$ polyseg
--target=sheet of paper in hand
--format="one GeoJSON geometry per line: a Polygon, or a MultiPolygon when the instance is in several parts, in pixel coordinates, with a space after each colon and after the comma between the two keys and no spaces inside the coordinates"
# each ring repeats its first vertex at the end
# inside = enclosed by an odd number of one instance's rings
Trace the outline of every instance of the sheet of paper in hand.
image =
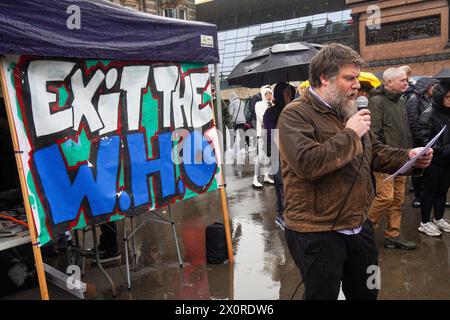
{"type": "Polygon", "coordinates": [[[396,172],[384,180],[385,181],[395,178],[397,175],[402,174],[406,172],[414,166],[415,162],[427,152],[434,144],[447,127],[445,125],[441,130],[421,151],[408,161],[396,172]]]}

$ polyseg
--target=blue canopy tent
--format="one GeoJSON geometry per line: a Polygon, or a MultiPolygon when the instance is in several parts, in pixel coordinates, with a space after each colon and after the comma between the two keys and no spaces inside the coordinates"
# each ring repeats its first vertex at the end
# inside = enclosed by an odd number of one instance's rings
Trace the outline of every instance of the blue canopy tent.
{"type": "MultiPolygon", "coordinates": [[[[19,0],[0,0],[0,55],[38,56],[44,58],[54,58],[124,60],[162,62],[174,62],[215,64],[215,83],[217,90],[218,118],[216,122],[220,131],[222,130],[219,82],[217,68],[219,57],[217,35],[217,27],[211,24],[160,17],[136,11],[103,0],[19,0]]],[[[33,245],[42,296],[45,300],[48,296],[43,270],[38,270],[42,264],[42,258],[38,246],[33,245]]],[[[225,189],[220,188],[230,262],[233,262],[225,189]]],[[[6,103],[8,94],[4,72],[2,68],[2,88],[6,103]]],[[[21,183],[24,199],[28,199],[25,178],[21,176],[21,183]]],[[[30,223],[30,233],[33,244],[37,243],[35,231],[30,223]]],[[[32,221],[32,215],[28,207],[27,212],[28,221],[32,221]]],[[[20,166],[20,155],[16,154],[17,165],[20,166]]],[[[13,137],[17,151],[17,137],[13,137]]],[[[222,145],[220,151],[223,160],[222,145]]],[[[12,116],[8,114],[10,121],[12,116]]]]}
{"type": "Polygon", "coordinates": [[[0,53],[37,55],[51,57],[64,57],[88,59],[95,58],[125,60],[145,60],[162,61],[219,63],[219,54],[217,44],[217,27],[211,24],[160,17],[136,11],[104,1],[70,0],[23,0],[19,1],[9,0],[1,0],[0,5],[0,53]],[[73,11],[71,6],[79,7],[80,23],[79,28],[69,29],[70,25],[68,19],[73,11]],[[212,45],[201,44],[201,38],[212,37],[212,45]]]}

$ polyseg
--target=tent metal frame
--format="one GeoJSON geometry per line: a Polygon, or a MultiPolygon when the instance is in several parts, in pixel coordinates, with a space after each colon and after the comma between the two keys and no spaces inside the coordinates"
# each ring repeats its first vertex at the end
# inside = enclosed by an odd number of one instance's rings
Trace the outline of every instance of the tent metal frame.
{"type": "MultiPolygon", "coordinates": [[[[169,219],[167,219],[161,215],[156,212],[156,210],[150,210],[150,212],[159,218],[150,217],[145,219],[135,230],[134,225],[134,220],[135,216],[128,217],[130,221],[131,233],[127,235],[126,226],[126,220],[124,220],[123,225],[123,239],[124,243],[126,264],[127,282],[127,287],[129,291],[131,288],[131,278],[128,247],[128,243],[131,238],[133,248],[133,252],[134,264],[137,265],[137,254],[135,238],[136,233],[150,221],[164,224],[171,225],[177,252],[178,259],[180,268],[184,267],[183,266],[183,261],[181,256],[179,244],[176,231],[175,224],[171,210],[171,206],[169,204],[168,207],[169,219]]],[[[162,212],[165,212],[164,208],[162,212]]],[[[146,215],[149,213],[143,213],[146,215]]]]}

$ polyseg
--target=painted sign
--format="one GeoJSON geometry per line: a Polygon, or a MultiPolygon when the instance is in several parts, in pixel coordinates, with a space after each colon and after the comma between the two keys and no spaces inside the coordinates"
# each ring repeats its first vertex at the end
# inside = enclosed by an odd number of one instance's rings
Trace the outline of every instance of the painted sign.
{"type": "Polygon", "coordinates": [[[131,215],[135,215],[217,189],[220,184],[218,134],[214,123],[208,70],[205,64],[173,63],[155,63],[139,61],[129,61],[54,59],[23,56],[7,56],[2,62],[7,78],[7,84],[30,200],[41,246],[64,231],[83,227],[93,222],[112,221],[131,215]]]}

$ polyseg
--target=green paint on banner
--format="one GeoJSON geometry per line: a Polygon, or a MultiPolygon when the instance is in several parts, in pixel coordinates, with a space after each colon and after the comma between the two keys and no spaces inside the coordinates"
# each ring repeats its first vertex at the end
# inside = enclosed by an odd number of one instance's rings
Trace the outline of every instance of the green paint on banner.
{"type": "Polygon", "coordinates": [[[188,188],[185,187],[185,193],[183,199],[179,201],[183,201],[193,197],[197,195],[197,193],[188,188]]]}
{"type": "MultiPolygon", "coordinates": [[[[199,194],[187,188],[184,196],[182,200],[176,201],[179,202],[180,202],[191,198],[199,195],[199,194]]],[[[209,188],[205,193],[213,191],[217,189],[217,182],[215,177],[209,188]]]]}
{"type": "Polygon", "coordinates": [[[213,182],[212,182],[210,187],[209,190],[214,190],[218,189],[218,186],[216,178],[214,176],[213,182]]]}
{"type": "Polygon", "coordinates": [[[143,94],[142,103],[142,127],[144,127],[146,131],[147,142],[149,155],[147,156],[151,157],[152,155],[151,141],[151,137],[155,135],[159,129],[158,116],[158,100],[154,99],[151,93],[150,87],[147,87],[147,92],[143,94]]]}
{"type": "Polygon", "coordinates": [[[124,216],[117,214],[112,216],[111,216],[109,220],[111,222],[120,220],[124,218],[124,216]]]}
{"type": "MultiPolygon", "coordinates": [[[[39,219],[40,231],[38,237],[38,241],[41,246],[49,242],[51,238],[46,225],[45,217],[45,213],[41,203],[32,177],[31,172],[28,172],[27,179],[27,183],[29,190],[29,200],[31,208],[34,213],[37,211],[39,219]]],[[[35,217],[35,214],[32,215],[35,217]]]]}
{"type": "Polygon", "coordinates": [[[210,96],[207,91],[204,91],[202,99],[203,99],[202,103],[205,103],[212,100],[211,94],[210,96]]]}
{"type": "Polygon", "coordinates": [[[80,217],[78,222],[77,225],[73,228],[74,230],[77,229],[81,229],[87,226],[87,224],[85,218],[84,212],[83,209],[80,213],[80,217]]]}
{"type": "Polygon", "coordinates": [[[156,205],[155,199],[156,199],[154,191],[155,185],[154,187],[153,179],[149,178],[148,182],[150,190],[150,193],[151,205],[150,209],[154,209],[156,205]]]}
{"type": "Polygon", "coordinates": [[[191,69],[196,69],[203,68],[205,65],[202,63],[181,63],[182,72],[184,73],[190,70],[191,69]]]}
{"type": "MultiPolygon", "coordinates": [[[[158,108],[158,100],[154,99],[152,95],[150,87],[148,87],[143,95],[142,102],[142,121],[141,125],[145,130],[147,142],[148,157],[152,157],[153,153],[151,139],[157,133],[159,129],[158,116],[159,109],[158,108]]],[[[152,207],[156,206],[155,205],[155,201],[154,186],[151,178],[149,181],[152,207]]]]}
{"type": "Polygon", "coordinates": [[[88,138],[85,132],[84,128],[83,128],[78,138],[78,142],[73,141],[75,140],[70,139],[65,142],[61,144],[61,148],[69,166],[76,166],[77,163],[87,161],[89,158],[91,146],[91,142],[88,138]]]}
{"type": "Polygon", "coordinates": [[[65,86],[62,86],[58,88],[58,95],[59,99],[58,104],[59,107],[64,107],[66,103],[68,98],[68,94],[67,90],[65,86]]]}
{"type": "Polygon", "coordinates": [[[88,59],[90,60],[85,60],[86,65],[87,69],[91,68],[93,66],[97,65],[99,63],[106,67],[113,60],[96,60],[88,59]]]}
{"type": "Polygon", "coordinates": [[[124,170],[123,161],[122,161],[120,169],[119,180],[119,187],[123,187],[125,186],[124,181],[124,170]]]}

